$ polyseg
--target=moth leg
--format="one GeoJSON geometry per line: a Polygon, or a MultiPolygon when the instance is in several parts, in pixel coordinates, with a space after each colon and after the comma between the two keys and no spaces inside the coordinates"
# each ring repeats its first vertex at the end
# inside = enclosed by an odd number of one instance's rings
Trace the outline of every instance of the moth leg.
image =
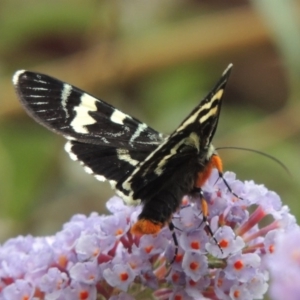
{"type": "Polygon", "coordinates": [[[228,190],[233,196],[241,200],[243,200],[243,198],[237,195],[232,189],[224,177],[222,172],[220,170],[218,173],[220,178],[221,178],[228,190]]]}
{"type": "Polygon", "coordinates": [[[179,246],[178,241],[175,230],[174,231],[175,227],[174,225],[171,221],[168,226],[171,232],[173,241],[175,246],[175,249],[173,258],[169,264],[170,265],[172,265],[174,262],[178,254],[178,248],[179,246]]]}
{"type": "Polygon", "coordinates": [[[200,177],[197,179],[201,181],[197,182],[198,186],[202,186],[207,179],[211,173],[212,168],[216,168],[218,171],[219,178],[221,178],[227,188],[232,195],[239,199],[244,200],[236,194],[237,193],[234,193],[230,186],[224,177],[223,173],[222,162],[220,158],[217,154],[214,154],[211,158],[209,164],[206,168],[204,174],[199,174],[198,176],[200,177]]]}
{"type": "Polygon", "coordinates": [[[203,218],[203,223],[205,224],[205,228],[206,228],[209,234],[213,239],[214,241],[218,246],[218,247],[223,254],[223,251],[215,237],[213,232],[208,221],[208,217],[209,211],[207,202],[204,197],[204,195],[202,189],[198,187],[194,187],[193,190],[193,192],[197,192],[198,193],[200,197],[200,201],[203,218]]]}

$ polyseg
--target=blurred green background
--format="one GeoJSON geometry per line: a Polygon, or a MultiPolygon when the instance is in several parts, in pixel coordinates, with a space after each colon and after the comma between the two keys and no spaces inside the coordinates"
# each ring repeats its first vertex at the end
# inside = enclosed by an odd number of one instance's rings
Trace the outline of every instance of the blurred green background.
{"type": "Polygon", "coordinates": [[[11,83],[11,77],[16,69],[27,69],[48,74],[79,87],[142,120],[161,132],[171,133],[209,90],[230,62],[235,65],[225,95],[224,103],[214,145],[247,147],[265,152],[276,157],[289,168],[291,176],[272,161],[256,154],[233,150],[219,150],[226,170],[234,171],[240,180],[254,180],[277,192],[296,216],[300,216],[299,194],[300,170],[299,148],[300,122],[300,2],[289,0],[258,0],[254,1],[234,0],[127,0],[91,1],[1,0],[0,5],[0,208],[0,242],[15,235],[30,233],[36,235],[54,234],[75,213],[105,212],[105,202],[113,193],[108,184],[100,183],[83,171],[80,165],[71,161],[63,149],[64,139],[43,128],[27,116],[18,101],[11,83]]]}

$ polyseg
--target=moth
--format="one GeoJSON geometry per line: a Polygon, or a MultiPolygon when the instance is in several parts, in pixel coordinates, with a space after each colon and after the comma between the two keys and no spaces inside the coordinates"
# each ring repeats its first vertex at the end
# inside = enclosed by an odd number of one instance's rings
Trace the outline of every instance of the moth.
{"type": "Polygon", "coordinates": [[[222,164],[221,160],[212,144],[212,140],[216,130],[219,118],[224,90],[232,68],[231,63],[216,84],[208,94],[192,111],[183,121],[171,135],[165,136],[131,116],[124,113],[103,101],[67,83],[43,74],[22,70],[15,73],[13,77],[13,83],[21,103],[28,114],[39,123],[49,129],[64,136],[68,141],[65,145],[65,149],[73,160],[78,161],[83,165],[86,172],[93,175],[100,181],[108,180],[117,193],[128,204],[143,204],[143,208],[136,223],[131,228],[133,234],[154,234],[159,232],[164,226],[172,224],[171,219],[173,214],[180,206],[183,196],[197,192],[200,196],[204,222],[209,212],[201,188],[209,176],[213,168],[216,168],[222,178],[222,164]]]}

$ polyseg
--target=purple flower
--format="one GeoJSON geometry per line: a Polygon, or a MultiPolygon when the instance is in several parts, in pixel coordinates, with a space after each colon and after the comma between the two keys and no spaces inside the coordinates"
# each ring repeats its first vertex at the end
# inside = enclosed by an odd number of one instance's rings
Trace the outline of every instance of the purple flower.
{"type": "Polygon", "coordinates": [[[224,258],[228,257],[229,255],[240,251],[244,248],[245,244],[241,236],[236,236],[232,228],[228,226],[224,225],[224,226],[219,228],[215,233],[214,236],[215,238],[218,242],[218,244],[214,243],[207,243],[206,246],[207,251],[215,257],[224,258]],[[222,249],[222,253],[219,248],[220,246],[222,249]]]}
{"type": "Polygon", "coordinates": [[[178,243],[178,253],[172,265],[168,264],[174,259],[175,247],[171,233],[166,226],[156,235],[135,236],[129,231],[142,208],[126,206],[121,199],[114,197],[106,203],[111,215],[103,217],[94,212],[90,216],[76,215],[54,236],[38,238],[29,236],[10,239],[0,247],[0,299],[31,299],[84,300],[97,298],[115,300],[119,299],[129,300],[155,297],[160,300],[179,299],[261,299],[268,289],[269,270],[273,279],[270,291],[273,299],[281,299],[287,295],[289,299],[296,299],[300,293],[297,283],[300,279],[300,230],[288,208],[282,205],[278,195],[251,181],[245,183],[238,181],[233,173],[225,173],[224,176],[232,190],[244,200],[235,197],[219,177],[218,172],[214,171],[203,187],[204,195],[209,207],[208,221],[215,236],[210,236],[204,223],[198,199],[183,198],[182,207],[172,218],[178,243]],[[261,222],[264,218],[268,222],[261,222]]]}
{"type": "Polygon", "coordinates": [[[85,300],[92,300],[96,299],[97,295],[96,285],[88,285],[83,283],[75,282],[77,281],[73,281],[62,291],[61,295],[63,295],[57,299],[62,300],[72,300],[76,299],[85,300]]]}
{"type": "Polygon", "coordinates": [[[210,285],[211,283],[211,279],[208,277],[201,277],[199,280],[195,281],[192,279],[191,278],[187,280],[186,285],[186,289],[185,289],[188,295],[194,299],[198,299],[202,297],[203,297],[202,291],[206,290],[210,285]]]}
{"type": "Polygon", "coordinates": [[[172,268],[170,271],[170,272],[166,279],[175,286],[182,286],[186,284],[187,280],[186,274],[182,271],[177,271],[176,268],[172,268]]]}
{"type": "Polygon", "coordinates": [[[123,291],[127,291],[129,286],[133,281],[135,277],[134,273],[130,266],[127,264],[115,264],[111,269],[109,268],[105,269],[103,273],[103,276],[108,283],[113,287],[117,287],[123,291]]]}
{"type": "Polygon", "coordinates": [[[207,257],[197,252],[186,251],[184,255],[182,263],[182,267],[185,274],[193,280],[196,281],[200,279],[200,278],[208,273],[208,266],[207,257]]]}
{"type": "Polygon", "coordinates": [[[300,228],[297,227],[287,233],[279,230],[270,232],[266,245],[269,250],[267,264],[269,268],[272,281],[270,292],[272,299],[276,300],[288,298],[290,300],[294,300],[299,299],[300,291],[300,284],[299,286],[300,278],[300,228]]]}
{"type": "Polygon", "coordinates": [[[65,272],[61,272],[58,268],[49,268],[49,269],[46,274],[44,274],[41,278],[39,283],[37,287],[43,292],[50,295],[55,293],[57,298],[60,295],[62,290],[67,287],[69,282],[69,278],[67,274],[65,272]]]}
{"type": "Polygon", "coordinates": [[[200,229],[188,232],[184,232],[180,235],[180,239],[179,242],[184,251],[192,251],[204,253],[205,252],[205,246],[207,243],[209,239],[203,228],[200,229]]]}
{"type": "Polygon", "coordinates": [[[258,271],[261,261],[261,259],[259,255],[255,253],[246,253],[244,254],[236,254],[229,257],[227,261],[227,265],[224,269],[224,271],[228,279],[237,280],[242,283],[247,282],[253,279],[258,271]]]}
{"type": "Polygon", "coordinates": [[[74,281],[77,281],[82,283],[91,284],[95,284],[98,282],[100,275],[98,269],[98,263],[95,259],[94,261],[82,262],[78,262],[71,267],[69,273],[70,278],[74,281]]]}
{"type": "Polygon", "coordinates": [[[224,271],[220,269],[219,268],[216,272],[214,280],[214,292],[218,300],[219,299],[230,300],[229,294],[230,290],[230,288],[234,285],[235,281],[233,280],[228,279],[224,271]]]}
{"type": "Polygon", "coordinates": [[[30,299],[33,297],[35,289],[34,288],[28,281],[21,279],[17,279],[11,284],[7,286],[3,289],[1,294],[2,294],[3,299],[8,300],[30,299]]]}
{"type": "Polygon", "coordinates": [[[134,253],[138,253],[140,255],[144,258],[149,258],[157,254],[159,254],[163,252],[168,243],[167,239],[163,236],[161,231],[161,233],[160,234],[156,236],[152,235],[145,235],[140,238],[138,246],[134,246],[133,251],[134,253]]]}
{"type": "Polygon", "coordinates": [[[245,285],[240,285],[242,284],[235,283],[230,289],[230,294],[229,292],[230,299],[243,300],[252,300],[253,298],[253,296],[246,287],[245,285]]]}

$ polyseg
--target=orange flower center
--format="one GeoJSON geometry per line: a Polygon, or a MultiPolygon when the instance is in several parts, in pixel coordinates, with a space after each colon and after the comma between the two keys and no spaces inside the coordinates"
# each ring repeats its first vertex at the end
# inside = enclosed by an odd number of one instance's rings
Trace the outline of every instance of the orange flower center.
{"type": "Polygon", "coordinates": [[[219,244],[221,248],[227,248],[228,244],[229,244],[227,240],[224,239],[220,241],[219,244]]]}
{"type": "Polygon", "coordinates": [[[79,295],[79,299],[82,300],[88,299],[89,295],[88,291],[84,290],[82,290],[79,295]]]}
{"type": "Polygon", "coordinates": [[[190,269],[194,271],[197,270],[199,266],[198,263],[194,262],[191,262],[190,265],[190,269]]]}
{"type": "Polygon", "coordinates": [[[196,241],[193,241],[193,243],[192,241],[190,245],[192,249],[199,250],[200,248],[200,243],[196,241]]]}
{"type": "Polygon", "coordinates": [[[122,231],[124,230],[120,228],[116,230],[115,234],[116,236],[119,235],[123,234],[124,231],[122,231]]]}
{"type": "Polygon", "coordinates": [[[238,270],[240,270],[244,267],[244,263],[240,260],[236,261],[234,264],[234,268],[238,270]]]}
{"type": "Polygon", "coordinates": [[[234,298],[239,298],[240,294],[240,291],[236,290],[236,292],[235,290],[233,294],[234,298]]]}
{"type": "Polygon", "coordinates": [[[183,258],[183,254],[177,254],[175,260],[175,262],[179,263],[180,262],[181,262],[183,258]]]}
{"type": "Polygon", "coordinates": [[[127,281],[129,277],[128,274],[129,273],[121,273],[120,276],[119,275],[121,281],[127,281]]]}
{"type": "Polygon", "coordinates": [[[149,246],[144,248],[146,253],[150,253],[152,251],[153,247],[154,246],[149,246]]]}

